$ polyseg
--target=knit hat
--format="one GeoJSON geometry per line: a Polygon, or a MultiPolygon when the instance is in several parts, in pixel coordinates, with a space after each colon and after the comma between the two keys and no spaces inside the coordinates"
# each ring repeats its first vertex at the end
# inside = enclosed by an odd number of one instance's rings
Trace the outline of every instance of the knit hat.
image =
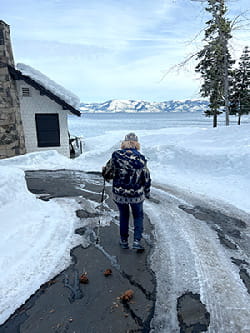
{"type": "Polygon", "coordinates": [[[132,132],[128,134],[125,136],[125,141],[134,141],[138,142],[138,137],[134,134],[136,133],[132,133],[132,132]]]}

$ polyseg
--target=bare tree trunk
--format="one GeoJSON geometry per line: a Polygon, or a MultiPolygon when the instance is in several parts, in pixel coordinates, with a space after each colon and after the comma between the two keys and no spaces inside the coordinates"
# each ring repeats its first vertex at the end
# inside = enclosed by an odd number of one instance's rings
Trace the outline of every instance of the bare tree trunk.
{"type": "Polygon", "coordinates": [[[241,114],[239,112],[238,117],[238,125],[242,124],[241,123],[241,114]]]}
{"type": "Polygon", "coordinates": [[[228,126],[229,124],[229,86],[228,69],[228,63],[226,55],[225,56],[225,66],[224,89],[225,107],[225,125],[228,126]]]}
{"type": "Polygon", "coordinates": [[[216,111],[213,115],[213,126],[214,128],[217,127],[217,115],[216,111]]]}
{"type": "Polygon", "coordinates": [[[227,48],[227,41],[224,36],[222,36],[223,38],[224,60],[224,91],[225,109],[225,125],[228,126],[229,124],[229,78],[228,67],[227,48]]]}

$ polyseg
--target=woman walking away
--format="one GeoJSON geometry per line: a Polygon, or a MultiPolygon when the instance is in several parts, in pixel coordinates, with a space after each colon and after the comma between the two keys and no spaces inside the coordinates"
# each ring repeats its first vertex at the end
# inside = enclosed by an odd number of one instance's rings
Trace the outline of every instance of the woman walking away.
{"type": "Polygon", "coordinates": [[[118,207],[120,215],[120,246],[124,249],[128,249],[129,225],[129,212],[131,207],[134,223],[134,235],[133,248],[143,252],[144,248],[140,242],[142,237],[143,227],[143,202],[145,198],[149,198],[150,194],[150,186],[151,184],[150,173],[147,167],[147,161],[144,155],[139,152],[140,146],[137,136],[133,133],[130,133],[125,136],[125,140],[121,144],[121,149],[114,151],[111,158],[101,172],[106,181],[113,179],[113,185],[112,189],[113,195],[113,199],[118,207]]]}

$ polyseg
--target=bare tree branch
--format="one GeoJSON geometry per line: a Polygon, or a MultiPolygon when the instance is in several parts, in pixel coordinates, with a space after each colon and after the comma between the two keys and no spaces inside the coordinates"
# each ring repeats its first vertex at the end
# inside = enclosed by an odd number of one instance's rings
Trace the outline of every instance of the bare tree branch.
{"type": "Polygon", "coordinates": [[[160,80],[160,82],[164,80],[165,78],[169,73],[174,71],[178,72],[182,69],[183,69],[186,64],[191,60],[198,55],[198,52],[195,53],[190,55],[181,62],[172,66],[168,69],[166,71],[163,75],[163,76],[160,80]]]}

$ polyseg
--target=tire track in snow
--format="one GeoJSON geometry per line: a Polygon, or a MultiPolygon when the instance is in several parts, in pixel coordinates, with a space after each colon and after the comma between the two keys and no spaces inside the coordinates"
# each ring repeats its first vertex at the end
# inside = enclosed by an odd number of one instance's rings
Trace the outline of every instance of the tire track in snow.
{"type": "Polygon", "coordinates": [[[158,283],[158,288],[155,320],[151,323],[154,327],[153,332],[179,331],[176,315],[176,299],[187,290],[201,294],[201,300],[206,306],[211,316],[211,320],[208,332],[212,333],[219,332],[250,332],[250,320],[249,311],[250,305],[249,296],[240,278],[236,267],[231,262],[232,250],[225,250],[220,243],[216,233],[208,225],[181,211],[178,207],[183,201],[164,191],[153,189],[153,193],[162,204],[145,203],[145,210],[155,227],[156,238],[159,242],[152,257],[152,265],[157,275],[158,283]]]}

